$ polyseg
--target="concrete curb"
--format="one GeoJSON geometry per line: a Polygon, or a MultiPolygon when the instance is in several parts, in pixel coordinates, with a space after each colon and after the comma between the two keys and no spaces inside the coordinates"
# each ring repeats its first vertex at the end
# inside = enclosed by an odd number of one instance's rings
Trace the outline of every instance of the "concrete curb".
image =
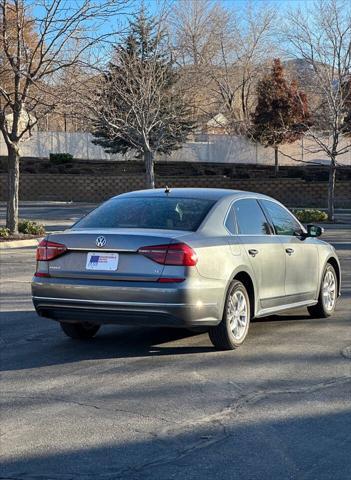
{"type": "Polygon", "coordinates": [[[12,249],[17,248],[35,246],[39,245],[37,244],[45,237],[41,237],[41,238],[28,239],[22,240],[16,240],[5,242],[0,242],[0,250],[12,249]]]}

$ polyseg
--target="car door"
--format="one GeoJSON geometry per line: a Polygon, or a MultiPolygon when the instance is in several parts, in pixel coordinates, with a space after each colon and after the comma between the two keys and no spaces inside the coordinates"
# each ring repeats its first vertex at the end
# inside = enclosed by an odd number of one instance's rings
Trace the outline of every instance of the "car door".
{"type": "Polygon", "coordinates": [[[271,227],[261,207],[255,198],[237,199],[233,204],[226,220],[226,227],[233,235],[230,239],[231,247],[234,255],[236,250],[236,244],[240,242],[245,253],[246,259],[254,273],[261,309],[278,306],[284,303],[285,255],[283,246],[280,238],[274,235],[271,227]]]}
{"type": "Polygon", "coordinates": [[[301,237],[297,234],[302,231],[302,226],[286,208],[274,201],[264,199],[260,201],[271,221],[274,227],[276,235],[280,238],[283,243],[286,260],[285,291],[289,303],[293,303],[313,299],[317,290],[318,278],[318,250],[314,239],[301,237]]]}

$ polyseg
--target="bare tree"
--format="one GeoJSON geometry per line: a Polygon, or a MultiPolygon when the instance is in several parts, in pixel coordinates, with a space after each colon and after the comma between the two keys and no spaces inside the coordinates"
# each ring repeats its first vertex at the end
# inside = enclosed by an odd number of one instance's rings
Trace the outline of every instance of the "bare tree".
{"type": "Polygon", "coordinates": [[[213,82],[209,73],[220,51],[220,33],[225,29],[228,22],[228,13],[220,3],[209,0],[180,0],[175,2],[167,23],[170,34],[174,60],[179,66],[182,90],[193,110],[194,117],[208,119],[215,115],[220,110],[218,95],[212,92],[213,82]]]}
{"type": "Polygon", "coordinates": [[[252,112],[256,95],[255,89],[257,82],[264,72],[270,60],[273,56],[273,47],[270,40],[276,12],[270,7],[258,5],[249,2],[246,6],[245,12],[239,12],[235,10],[235,5],[231,12],[229,26],[220,36],[220,55],[219,60],[221,68],[215,70],[214,81],[230,121],[231,130],[235,132],[247,132],[250,122],[250,116],[252,112]]]}
{"type": "Polygon", "coordinates": [[[289,42],[291,53],[297,57],[302,58],[310,69],[314,90],[319,99],[311,109],[313,127],[309,127],[306,132],[307,136],[314,140],[316,147],[315,152],[324,152],[330,160],[328,199],[328,216],[330,220],[334,220],[335,183],[338,158],[348,152],[351,148],[351,140],[346,138],[347,126],[347,117],[349,110],[351,91],[348,87],[351,73],[351,6],[347,0],[318,0],[306,10],[298,8],[289,14],[288,21],[283,31],[283,38],[289,42]]]}
{"type": "Polygon", "coordinates": [[[193,65],[195,66],[206,65],[214,60],[220,49],[220,42],[218,35],[225,27],[229,20],[228,12],[218,1],[206,0],[180,0],[174,4],[172,13],[170,17],[169,22],[174,38],[174,47],[177,61],[181,66],[193,65]]]}
{"type": "Polygon", "coordinates": [[[70,94],[66,87],[60,89],[60,80],[64,71],[76,65],[86,66],[91,64],[91,56],[99,52],[98,46],[108,39],[112,31],[99,28],[101,24],[122,11],[127,4],[127,0],[78,0],[74,2],[67,0],[0,0],[0,130],[7,146],[9,167],[8,182],[7,225],[12,233],[18,232],[18,200],[19,178],[20,143],[27,138],[31,130],[45,115],[56,110],[70,94]]]}
{"type": "Polygon", "coordinates": [[[235,3],[224,4],[207,0],[183,0],[177,3],[172,17],[171,28],[173,33],[176,57],[186,75],[185,83],[192,86],[193,98],[198,99],[201,111],[209,116],[220,111],[228,117],[228,133],[245,131],[249,123],[254,103],[256,81],[262,72],[268,59],[273,58],[273,51],[270,39],[275,17],[275,9],[252,2],[247,3],[244,10],[237,11],[235,3]]]}

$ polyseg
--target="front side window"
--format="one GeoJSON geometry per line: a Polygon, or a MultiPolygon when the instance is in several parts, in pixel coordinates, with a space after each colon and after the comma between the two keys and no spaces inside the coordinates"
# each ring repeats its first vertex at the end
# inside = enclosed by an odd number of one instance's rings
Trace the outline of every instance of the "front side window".
{"type": "Polygon", "coordinates": [[[255,199],[245,199],[234,202],[235,212],[239,234],[254,235],[270,235],[270,228],[267,220],[261,208],[258,203],[255,199]]]}
{"type": "Polygon", "coordinates": [[[114,198],[103,204],[78,222],[73,229],[94,228],[134,228],[157,229],[167,229],[189,231],[196,231],[215,202],[207,199],[179,198],[172,198],[166,197],[136,197],[114,198]]]}
{"type": "Polygon", "coordinates": [[[277,235],[292,236],[297,232],[301,232],[301,226],[293,216],[284,208],[278,204],[274,202],[267,200],[262,200],[263,205],[271,219],[275,229],[277,235]]]}

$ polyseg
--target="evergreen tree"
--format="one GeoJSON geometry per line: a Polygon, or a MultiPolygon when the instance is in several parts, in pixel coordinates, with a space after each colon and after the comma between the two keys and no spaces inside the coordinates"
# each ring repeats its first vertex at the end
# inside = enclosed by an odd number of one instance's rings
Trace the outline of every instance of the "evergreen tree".
{"type": "Polygon", "coordinates": [[[306,94],[298,89],[297,83],[293,81],[289,84],[285,78],[283,68],[279,59],[274,59],[271,72],[258,82],[257,89],[257,103],[255,111],[252,116],[252,128],[250,134],[252,137],[266,147],[273,146],[275,153],[275,170],[277,174],[279,169],[278,156],[278,146],[285,143],[292,143],[301,137],[306,129],[309,117],[306,94]]]}
{"type": "Polygon", "coordinates": [[[168,153],[178,148],[183,144],[194,127],[190,110],[185,104],[177,86],[178,76],[167,48],[165,34],[153,18],[147,17],[143,9],[134,20],[130,21],[128,35],[115,49],[115,56],[104,79],[94,132],[94,143],[102,146],[107,152],[125,154],[129,151],[135,151],[138,157],[144,158],[148,188],[155,188],[154,172],[154,157],[157,152],[168,153]]]}

